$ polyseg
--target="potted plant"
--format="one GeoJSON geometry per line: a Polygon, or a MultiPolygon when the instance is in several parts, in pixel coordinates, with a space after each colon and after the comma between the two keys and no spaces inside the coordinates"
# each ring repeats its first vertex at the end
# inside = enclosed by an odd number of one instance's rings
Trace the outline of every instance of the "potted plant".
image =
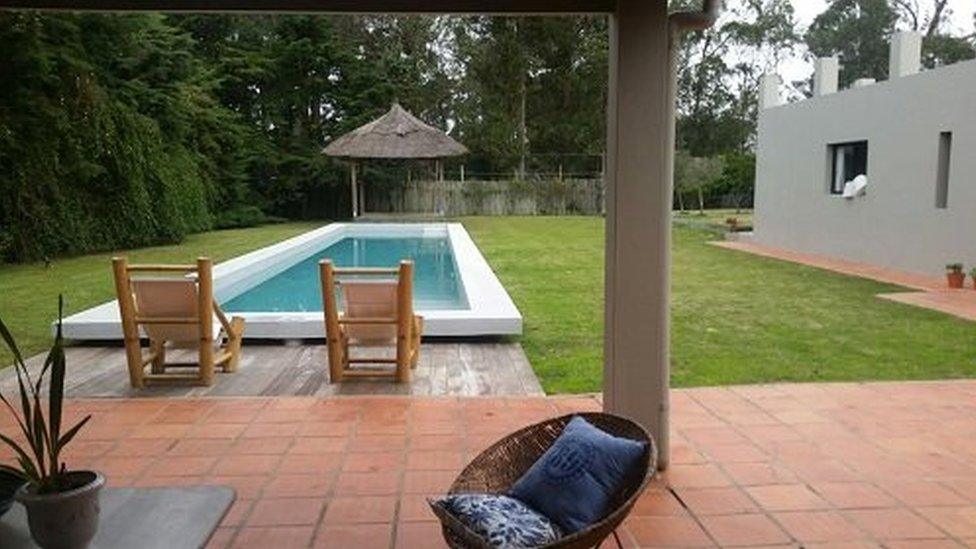
{"type": "Polygon", "coordinates": [[[963,288],[965,280],[965,274],[963,271],[963,263],[951,263],[946,266],[948,284],[949,288],[959,289],[963,288]]]}
{"type": "Polygon", "coordinates": [[[14,450],[16,461],[14,466],[0,464],[0,470],[22,477],[24,484],[16,491],[15,498],[26,507],[31,535],[36,543],[44,548],[70,549],[87,547],[97,532],[99,512],[99,493],[104,484],[104,477],[95,471],[70,471],[61,459],[61,453],[92,416],[87,416],[69,429],[62,431],[62,419],[65,366],[61,321],[62,301],[59,297],[59,314],[55,340],[39,374],[33,379],[7,326],[0,320],[0,333],[13,357],[19,390],[18,411],[10,399],[0,393],[0,400],[16,419],[20,437],[27,442],[18,442],[13,433],[0,433],[0,440],[14,450]],[[50,377],[45,411],[41,397],[44,378],[49,373],[50,377]]]}

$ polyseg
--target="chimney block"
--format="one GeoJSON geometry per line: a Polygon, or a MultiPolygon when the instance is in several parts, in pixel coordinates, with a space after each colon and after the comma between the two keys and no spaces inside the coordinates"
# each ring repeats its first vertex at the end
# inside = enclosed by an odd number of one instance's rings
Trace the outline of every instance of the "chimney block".
{"type": "Polygon", "coordinates": [[[894,79],[915,74],[920,71],[921,61],[922,35],[917,32],[906,31],[896,33],[892,36],[889,65],[889,79],[894,79]]]}
{"type": "Polygon", "coordinates": [[[772,73],[764,73],[760,79],[759,100],[759,109],[763,110],[781,105],[781,98],[779,88],[781,81],[780,77],[776,74],[772,73]]]}
{"type": "Polygon", "coordinates": [[[840,65],[838,56],[819,58],[815,61],[814,86],[814,97],[820,97],[838,92],[839,73],[840,65]]]}

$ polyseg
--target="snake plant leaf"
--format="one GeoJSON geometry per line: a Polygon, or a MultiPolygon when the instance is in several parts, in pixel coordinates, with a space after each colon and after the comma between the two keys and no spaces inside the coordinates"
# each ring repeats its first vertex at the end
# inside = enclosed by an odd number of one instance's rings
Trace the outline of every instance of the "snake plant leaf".
{"type": "MultiPolygon", "coordinates": [[[[0,318],[0,335],[15,358],[15,362],[14,366],[17,377],[19,392],[21,398],[22,418],[21,428],[29,441],[34,440],[34,435],[31,423],[32,416],[28,390],[24,383],[24,375],[26,375],[26,368],[20,351],[12,335],[4,322],[0,318]]],[[[30,385],[28,376],[28,387],[30,385]]]]}
{"type": "Polygon", "coordinates": [[[37,458],[37,464],[43,478],[47,476],[48,469],[46,466],[45,449],[47,441],[47,431],[44,420],[43,413],[38,402],[34,409],[34,438],[32,441],[33,451],[37,458]]]}
{"type": "Polygon", "coordinates": [[[30,480],[25,477],[24,472],[8,465],[0,464],[0,472],[5,472],[9,474],[13,475],[24,480],[30,480]]]}
{"type": "Polygon", "coordinates": [[[24,449],[15,441],[8,437],[0,433],[0,441],[4,442],[8,446],[17,454],[17,458],[21,462],[25,460],[30,464],[30,459],[28,455],[24,449]]]}
{"type": "Polygon", "coordinates": [[[37,469],[33,461],[28,458],[22,458],[18,457],[18,461],[25,475],[29,477],[32,481],[40,482],[44,479],[37,469]]]}
{"type": "Polygon", "coordinates": [[[58,320],[54,344],[51,351],[52,358],[51,373],[49,388],[49,427],[50,447],[53,452],[56,447],[60,446],[59,442],[62,418],[66,361],[63,346],[62,328],[63,308],[63,296],[59,296],[58,313],[58,320]]]}
{"type": "Polygon", "coordinates": [[[0,318],[0,335],[4,340],[8,348],[14,356],[16,366],[17,365],[23,365],[24,363],[21,353],[5,323],[0,318]]]}
{"type": "Polygon", "coordinates": [[[88,415],[77,423],[77,424],[66,432],[57,442],[57,453],[59,453],[76,435],[84,425],[93,417],[88,415]]]}

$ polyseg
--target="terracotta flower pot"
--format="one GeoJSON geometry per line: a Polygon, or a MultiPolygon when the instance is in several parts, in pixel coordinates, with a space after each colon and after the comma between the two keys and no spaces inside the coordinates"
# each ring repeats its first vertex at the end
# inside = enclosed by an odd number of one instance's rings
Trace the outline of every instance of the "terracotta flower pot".
{"type": "Polygon", "coordinates": [[[947,274],[948,288],[959,289],[963,288],[965,280],[965,273],[961,272],[953,271],[949,271],[947,274]]]}
{"type": "Polygon", "coordinates": [[[44,549],[85,549],[90,543],[97,533],[100,509],[99,494],[106,480],[100,473],[89,471],[75,471],[67,474],[75,488],[66,491],[48,494],[39,494],[33,484],[25,484],[16,492],[16,499],[26,507],[31,535],[35,542],[44,549]]]}

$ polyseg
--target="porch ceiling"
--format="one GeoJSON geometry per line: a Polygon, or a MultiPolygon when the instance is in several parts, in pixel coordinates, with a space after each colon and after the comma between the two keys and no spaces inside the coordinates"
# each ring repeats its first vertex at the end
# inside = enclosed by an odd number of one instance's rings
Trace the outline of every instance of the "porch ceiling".
{"type": "Polygon", "coordinates": [[[240,12],[308,12],[331,13],[435,13],[500,14],[555,14],[610,13],[616,9],[617,0],[0,0],[1,8],[112,11],[240,12]]]}

